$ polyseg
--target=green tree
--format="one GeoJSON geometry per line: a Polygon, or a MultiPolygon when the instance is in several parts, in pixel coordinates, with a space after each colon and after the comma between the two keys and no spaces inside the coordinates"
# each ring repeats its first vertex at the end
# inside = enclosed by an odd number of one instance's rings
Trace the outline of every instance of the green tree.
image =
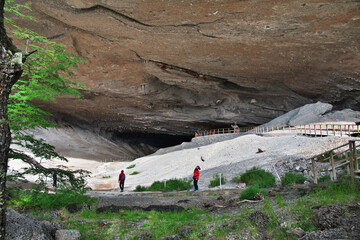
{"type": "Polygon", "coordinates": [[[43,116],[49,114],[33,105],[31,101],[35,99],[55,101],[55,97],[70,94],[80,96],[80,92],[68,86],[79,86],[68,79],[72,74],[72,69],[81,59],[70,53],[66,53],[64,47],[59,44],[49,41],[45,37],[39,36],[30,30],[21,28],[8,18],[4,16],[4,10],[11,14],[32,20],[32,18],[21,13],[21,8],[29,9],[26,5],[17,4],[12,0],[7,0],[5,6],[5,0],[0,0],[0,124],[0,236],[0,240],[5,239],[6,207],[5,199],[8,158],[21,159],[31,165],[22,174],[27,173],[38,174],[43,181],[48,178],[54,180],[54,186],[58,183],[69,183],[76,187],[85,187],[84,177],[89,173],[83,170],[71,171],[55,168],[45,168],[35,159],[21,151],[9,148],[11,143],[30,149],[36,158],[49,159],[57,158],[67,161],[56,153],[53,146],[47,144],[42,140],[37,140],[32,136],[24,135],[22,131],[30,128],[55,126],[50,122],[46,121],[43,116]],[[13,35],[24,42],[25,50],[21,51],[12,42],[5,29],[5,23],[13,35]],[[13,140],[11,135],[10,127],[13,133],[13,140]]]}

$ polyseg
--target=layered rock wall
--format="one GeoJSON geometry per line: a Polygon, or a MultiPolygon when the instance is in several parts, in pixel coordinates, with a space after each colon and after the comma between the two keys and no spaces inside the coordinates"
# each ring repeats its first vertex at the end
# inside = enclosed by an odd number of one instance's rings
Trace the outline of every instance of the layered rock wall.
{"type": "Polygon", "coordinates": [[[360,76],[360,1],[342,0],[335,1],[327,0],[186,0],[182,1],[140,0],[31,0],[32,15],[39,19],[38,23],[21,22],[30,28],[55,41],[65,44],[67,48],[85,59],[85,64],[79,67],[74,80],[86,85],[90,90],[84,90],[84,99],[61,98],[55,106],[50,103],[37,103],[61,119],[82,125],[87,124],[97,128],[120,132],[125,131],[136,131],[190,135],[196,130],[228,125],[236,121],[238,125],[252,125],[264,123],[290,110],[315,101],[328,102],[340,108],[344,106],[359,110],[360,76]]]}

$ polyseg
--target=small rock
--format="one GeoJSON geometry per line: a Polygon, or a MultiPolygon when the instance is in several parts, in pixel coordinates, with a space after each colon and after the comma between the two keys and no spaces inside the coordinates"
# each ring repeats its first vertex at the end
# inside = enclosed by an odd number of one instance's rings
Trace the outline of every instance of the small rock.
{"type": "Polygon", "coordinates": [[[168,236],[163,238],[157,239],[160,240],[181,240],[179,236],[177,235],[171,235],[173,236],[168,236]]]}
{"type": "Polygon", "coordinates": [[[225,198],[222,196],[220,196],[216,199],[220,201],[225,201],[225,198]]]}
{"type": "Polygon", "coordinates": [[[266,148],[265,147],[261,147],[259,148],[258,149],[258,153],[261,153],[266,151],[266,148]]]}
{"type": "Polygon", "coordinates": [[[237,188],[242,189],[246,189],[246,183],[239,183],[237,187],[237,188]]]}
{"type": "Polygon", "coordinates": [[[80,239],[81,235],[79,231],[77,230],[57,230],[55,236],[55,240],[76,240],[80,239]]]}
{"type": "Polygon", "coordinates": [[[292,234],[297,238],[300,238],[304,236],[305,235],[305,231],[303,229],[299,228],[296,228],[292,230],[292,234]]]}
{"type": "Polygon", "coordinates": [[[260,193],[258,193],[254,195],[254,199],[257,200],[264,200],[264,195],[260,193]]]}

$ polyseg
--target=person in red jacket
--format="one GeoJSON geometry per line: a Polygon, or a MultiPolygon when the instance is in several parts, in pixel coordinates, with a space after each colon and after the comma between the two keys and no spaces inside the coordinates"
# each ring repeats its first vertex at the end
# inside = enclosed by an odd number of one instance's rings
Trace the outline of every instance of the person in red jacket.
{"type": "Polygon", "coordinates": [[[124,170],[121,170],[121,172],[119,176],[119,180],[118,180],[121,191],[122,193],[124,190],[124,184],[126,176],[125,175],[124,170]]]}
{"type": "Polygon", "coordinates": [[[201,167],[197,166],[196,167],[194,170],[193,181],[194,179],[194,192],[198,192],[198,181],[200,173],[200,171],[199,173],[200,168],[201,167]]]}

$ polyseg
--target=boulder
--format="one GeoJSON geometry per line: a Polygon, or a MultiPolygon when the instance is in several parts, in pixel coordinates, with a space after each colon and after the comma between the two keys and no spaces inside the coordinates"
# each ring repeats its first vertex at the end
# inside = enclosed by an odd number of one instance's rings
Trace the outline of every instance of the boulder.
{"type": "Polygon", "coordinates": [[[20,214],[14,210],[9,207],[6,212],[7,224],[6,239],[13,240],[34,240],[32,239],[41,240],[53,240],[56,232],[58,228],[63,227],[60,225],[56,225],[51,223],[47,221],[42,222],[32,216],[24,214],[20,214]]]}
{"type": "Polygon", "coordinates": [[[79,231],[77,230],[71,230],[61,229],[63,230],[58,230],[56,231],[55,240],[76,240],[80,239],[81,235],[79,231]]]}

